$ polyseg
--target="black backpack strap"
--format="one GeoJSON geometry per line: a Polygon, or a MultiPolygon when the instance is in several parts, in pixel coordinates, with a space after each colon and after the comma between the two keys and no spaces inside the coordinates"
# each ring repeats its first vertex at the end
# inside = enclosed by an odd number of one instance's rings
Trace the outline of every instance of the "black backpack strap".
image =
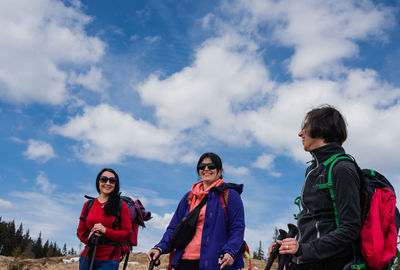
{"type": "Polygon", "coordinates": [[[95,199],[96,198],[86,195],[83,196],[88,199],[88,201],[86,205],[86,207],[83,213],[83,216],[80,217],[80,221],[81,220],[85,222],[86,222],[87,217],[91,207],[92,206],[95,199]]]}

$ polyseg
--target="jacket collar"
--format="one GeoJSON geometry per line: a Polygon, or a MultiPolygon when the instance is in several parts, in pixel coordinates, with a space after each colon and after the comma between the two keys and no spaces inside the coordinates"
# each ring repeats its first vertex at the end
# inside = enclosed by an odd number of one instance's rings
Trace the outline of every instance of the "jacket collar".
{"type": "Polygon", "coordinates": [[[335,142],[331,142],[333,143],[330,143],[321,147],[314,149],[311,151],[310,152],[314,158],[315,159],[319,162],[317,163],[321,163],[323,162],[332,156],[332,155],[340,153],[345,153],[345,152],[344,148],[337,143],[335,142]]]}

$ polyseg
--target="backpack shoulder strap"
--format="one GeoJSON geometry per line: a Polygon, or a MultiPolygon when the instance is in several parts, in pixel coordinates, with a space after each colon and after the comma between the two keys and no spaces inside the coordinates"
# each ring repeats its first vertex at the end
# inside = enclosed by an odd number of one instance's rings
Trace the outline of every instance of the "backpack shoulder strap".
{"type": "Polygon", "coordinates": [[[96,198],[87,195],[83,196],[88,199],[87,204],[86,202],[86,207],[83,213],[83,216],[80,217],[80,221],[81,220],[85,222],[86,222],[87,217],[91,207],[92,207],[93,203],[95,199],[96,198]]]}
{"type": "Polygon", "coordinates": [[[355,164],[355,159],[350,155],[342,153],[337,154],[331,156],[331,157],[324,162],[323,163],[324,166],[329,166],[328,173],[328,182],[323,184],[320,184],[316,187],[319,189],[329,189],[330,196],[332,201],[334,211],[335,219],[336,226],[339,227],[339,220],[337,207],[336,202],[336,198],[333,186],[332,173],[333,168],[336,163],[340,161],[345,159],[353,161],[355,164]]]}
{"type": "Polygon", "coordinates": [[[188,206],[191,205],[194,195],[191,190],[190,193],[188,195],[187,200],[187,204],[188,206]]]}
{"type": "Polygon", "coordinates": [[[221,197],[221,201],[222,207],[225,213],[227,213],[228,202],[229,196],[229,189],[225,189],[221,194],[220,199],[221,197]]]}

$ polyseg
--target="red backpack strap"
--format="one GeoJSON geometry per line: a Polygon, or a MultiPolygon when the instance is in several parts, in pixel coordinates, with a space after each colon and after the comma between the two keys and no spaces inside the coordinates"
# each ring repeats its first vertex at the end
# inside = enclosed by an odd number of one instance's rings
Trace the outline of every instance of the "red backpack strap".
{"type": "Polygon", "coordinates": [[[175,250],[174,248],[170,253],[169,258],[169,264],[167,270],[172,270],[173,269],[171,264],[172,260],[175,250]]]}
{"type": "Polygon", "coordinates": [[[220,198],[221,200],[222,207],[225,213],[227,213],[228,202],[229,194],[229,190],[227,189],[225,189],[221,194],[220,198]]]}
{"type": "Polygon", "coordinates": [[[191,190],[187,198],[187,205],[190,206],[192,202],[194,195],[192,192],[191,190]]]}

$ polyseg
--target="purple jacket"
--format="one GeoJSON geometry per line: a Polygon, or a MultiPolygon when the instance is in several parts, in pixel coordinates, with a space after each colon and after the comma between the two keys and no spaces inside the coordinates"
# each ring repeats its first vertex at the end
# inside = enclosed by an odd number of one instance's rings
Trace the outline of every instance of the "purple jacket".
{"type": "MultiPolygon", "coordinates": [[[[238,253],[244,239],[245,222],[244,219],[244,207],[240,195],[243,189],[243,184],[238,185],[231,183],[224,183],[223,186],[217,187],[210,189],[207,202],[201,243],[200,256],[200,269],[220,269],[218,262],[219,256],[224,253],[228,253],[233,257],[235,261],[232,266],[226,267],[226,270],[242,268],[244,265],[242,255],[238,253]],[[222,206],[220,187],[229,188],[227,210],[226,214],[222,206]]],[[[155,247],[161,248],[164,254],[171,252],[170,240],[176,227],[185,215],[190,211],[187,202],[187,198],[190,192],[187,192],[181,200],[172,218],[168,227],[161,240],[155,247]]],[[[183,254],[184,250],[176,250],[171,263],[174,267],[183,254]]]]}

